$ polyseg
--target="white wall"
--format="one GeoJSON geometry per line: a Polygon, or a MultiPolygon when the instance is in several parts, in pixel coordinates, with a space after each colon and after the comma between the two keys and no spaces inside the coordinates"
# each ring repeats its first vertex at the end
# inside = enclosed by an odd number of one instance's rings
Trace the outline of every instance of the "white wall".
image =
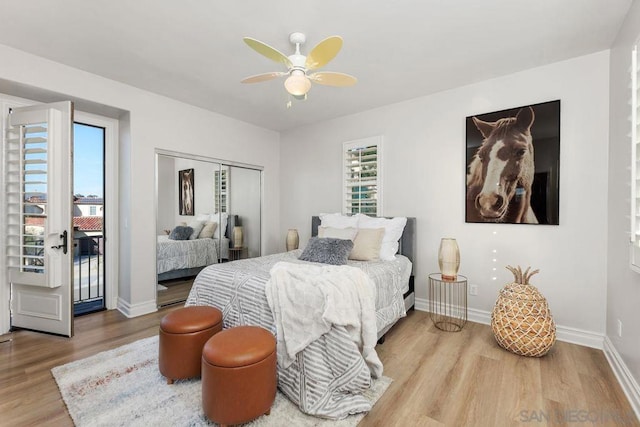
{"type": "Polygon", "coordinates": [[[630,223],[629,219],[630,211],[630,170],[631,162],[629,86],[632,46],[640,36],[640,4],[634,1],[611,51],[610,80],[610,137],[608,187],[609,194],[608,207],[608,256],[606,329],[608,342],[612,345],[612,351],[617,353],[628,371],[627,382],[621,381],[632,396],[635,387],[635,410],[640,415],[640,348],[640,275],[630,269],[630,247],[629,243],[630,223]],[[623,322],[622,337],[618,336],[618,321],[623,322]]]}
{"type": "Polygon", "coordinates": [[[437,252],[441,236],[457,237],[461,252],[461,273],[479,287],[479,295],[469,298],[470,316],[487,320],[499,290],[513,278],[504,265],[532,266],[542,271],[532,281],[547,298],[556,322],[564,328],[565,338],[575,333],[592,345],[601,346],[605,323],[606,273],[608,114],[608,74],[609,52],[605,51],[353,115],[285,132],[281,136],[281,220],[278,234],[283,247],[287,228],[299,228],[302,246],[310,236],[310,217],[321,212],[341,211],[341,142],[377,135],[384,136],[384,216],[415,216],[417,220],[417,256],[415,263],[417,298],[427,299],[427,274],[438,271],[437,252]],[[561,99],[560,226],[468,224],[464,223],[465,177],[465,117],[478,114],[547,101],[561,99]]]}
{"type": "MultiPolygon", "coordinates": [[[[275,252],[280,237],[276,231],[279,225],[279,133],[255,126],[72,68],[4,46],[0,45],[0,79],[8,81],[16,88],[15,94],[25,87],[30,91],[32,100],[40,88],[50,98],[52,93],[62,94],[59,99],[67,98],[88,101],[128,112],[120,117],[120,174],[119,191],[120,197],[119,308],[128,315],[136,315],[155,310],[155,250],[156,232],[153,214],[155,187],[155,149],[164,149],[264,166],[263,253],[275,252]]],[[[6,310],[6,304],[0,304],[0,310],[6,310]]]]}

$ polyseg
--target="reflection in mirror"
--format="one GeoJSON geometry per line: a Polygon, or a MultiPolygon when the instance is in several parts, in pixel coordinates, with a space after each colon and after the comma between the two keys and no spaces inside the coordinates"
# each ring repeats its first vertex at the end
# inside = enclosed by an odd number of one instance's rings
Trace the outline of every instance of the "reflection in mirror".
{"type": "Polygon", "coordinates": [[[195,277],[207,265],[260,256],[260,238],[261,170],[222,164],[216,161],[172,154],[156,154],[156,216],[158,293],[157,300],[159,307],[185,301],[195,277]]]}
{"type": "Polygon", "coordinates": [[[261,238],[261,171],[242,167],[232,166],[229,167],[228,178],[231,185],[228,199],[231,212],[237,216],[239,224],[242,228],[242,242],[237,242],[234,238],[236,233],[232,233],[232,247],[230,251],[230,260],[256,257],[260,256],[261,238]]]}
{"type": "Polygon", "coordinates": [[[229,185],[228,176],[228,166],[222,166],[220,170],[214,171],[214,192],[215,212],[219,212],[228,213],[227,206],[228,208],[228,201],[227,197],[229,185]]]}

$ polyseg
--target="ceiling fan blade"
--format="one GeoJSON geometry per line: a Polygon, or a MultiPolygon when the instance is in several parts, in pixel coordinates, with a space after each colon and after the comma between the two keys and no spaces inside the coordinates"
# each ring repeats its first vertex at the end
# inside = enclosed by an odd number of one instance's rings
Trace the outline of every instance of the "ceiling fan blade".
{"type": "Polygon", "coordinates": [[[287,74],[286,72],[272,72],[268,73],[265,73],[251,76],[247,77],[242,80],[241,79],[241,83],[256,83],[270,80],[283,76],[287,74]]]}
{"type": "Polygon", "coordinates": [[[348,74],[336,72],[317,72],[319,73],[314,73],[308,76],[309,79],[316,83],[323,85],[342,87],[355,85],[357,82],[357,78],[348,74]]]}
{"type": "Polygon", "coordinates": [[[342,47],[343,39],[339,36],[331,36],[318,43],[310,52],[306,59],[305,66],[308,70],[312,70],[323,67],[325,65],[335,57],[342,47]]]}
{"type": "Polygon", "coordinates": [[[262,42],[252,38],[248,37],[244,37],[243,39],[246,44],[254,50],[264,56],[276,62],[281,63],[288,67],[288,68],[292,66],[291,62],[288,57],[276,49],[262,42]]]}

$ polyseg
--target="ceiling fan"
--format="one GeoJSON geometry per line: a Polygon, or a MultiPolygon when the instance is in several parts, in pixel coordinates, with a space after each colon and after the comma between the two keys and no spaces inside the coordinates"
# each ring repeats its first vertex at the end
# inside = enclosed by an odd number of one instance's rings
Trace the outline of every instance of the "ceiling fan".
{"type": "Polygon", "coordinates": [[[289,35],[290,42],[295,46],[295,53],[288,57],[276,49],[258,40],[248,37],[243,38],[244,42],[255,51],[266,57],[287,67],[287,71],[265,73],[251,76],[244,79],[240,83],[256,83],[270,80],[284,76],[288,76],[284,83],[287,92],[297,99],[306,99],[307,94],[311,87],[312,82],[323,85],[342,87],[354,85],[357,81],[356,77],[343,73],[326,71],[322,72],[311,72],[324,66],[335,57],[342,47],[343,42],[341,36],[332,36],[323,40],[314,47],[307,56],[302,55],[299,47],[305,43],[306,37],[303,33],[295,32],[289,35]]]}

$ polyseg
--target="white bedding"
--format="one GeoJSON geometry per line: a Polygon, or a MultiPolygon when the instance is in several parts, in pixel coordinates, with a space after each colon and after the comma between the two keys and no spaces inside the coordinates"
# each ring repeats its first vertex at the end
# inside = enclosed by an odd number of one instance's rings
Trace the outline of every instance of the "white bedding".
{"type": "MultiPolygon", "coordinates": [[[[278,380],[280,390],[304,412],[326,418],[339,419],[351,414],[371,410],[371,405],[361,394],[370,387],[372,372],[363,356],[363,349],[353,339],[353,331],[342,325],[333,325],[331,329],[295,356],[295,361],[287,368],[278,363],[278,380]]],[[[298,260],[301,250],[213,265],[202,270],[195,280],[186,305],[209,305],[219,308],[223,314],[224,329],[241,325],[254,325],[262,327],[277,335],[276,322],[267,300],[266,285],[271,278],[270,271],[280,261],[308,266],[323,266],[298,260]]],[[[379,333],[406,315],[403,294],[408,291],[411,263],[405,256],[396,256],[393,261],[349,261],[349,265],[361,269],[375,284],[375,330],[379,333]]]]}

